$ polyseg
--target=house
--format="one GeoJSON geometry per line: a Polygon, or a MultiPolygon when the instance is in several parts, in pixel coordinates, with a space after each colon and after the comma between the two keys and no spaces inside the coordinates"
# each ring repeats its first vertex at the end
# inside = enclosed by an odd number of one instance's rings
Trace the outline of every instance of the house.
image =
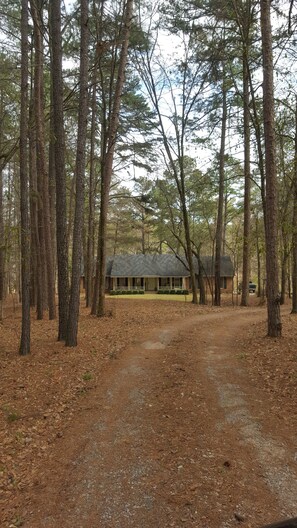
{"type": "MultiPolygon", "coordinates": [[[[116,255],[107,259],[106,276],[106,287],[107,291],[114,290],[133,290],[137,289],[152,292],[166,289],[170,290],[191,289],[191,284],[189,271],[187,265],[186,259],[182,257],[178,257],[173,254],[137,254],[133,255],[116,255]]],[[[221,285],[222,291],[228,292],[232,292],[234,271],[232,262],[229,256],[223,256],[221,259],[221,285]]],[[[205,282],[206,289],[211,290],[214,286],[214,262],[211,256],[201,257],[202,267],[202,271],[205,282]]],[[[197,276],[198,270],[198,264],[197,259],[193,258],[197,276]]]]}

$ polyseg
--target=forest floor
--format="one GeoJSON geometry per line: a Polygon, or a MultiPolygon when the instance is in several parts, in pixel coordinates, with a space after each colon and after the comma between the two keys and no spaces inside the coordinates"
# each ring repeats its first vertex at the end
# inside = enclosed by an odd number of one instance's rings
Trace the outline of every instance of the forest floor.
{"type": "Polygon", "coordinates": [[[88,310],[82,308],[78,348],[69,349],[56,341],[57,323],[45,320],[32,322],[32,353],[25,358],[17,355],[20,329],[20,308],[6,308],[4,321],[0,328],[0,523],[2,528],[30,528],[210,528],[255,527],[297,514],[297,320],[289,312],[289,306],[282,308],[283,338],[277,339],[266,338],[266,308],[256,306],[257,300],[253,295],[251,308],[233,307],[227,298],[221,308],[199,307],[183,302],[112,299],[108,301],[109,317],[99,319],[90,316],[88,310]]]}

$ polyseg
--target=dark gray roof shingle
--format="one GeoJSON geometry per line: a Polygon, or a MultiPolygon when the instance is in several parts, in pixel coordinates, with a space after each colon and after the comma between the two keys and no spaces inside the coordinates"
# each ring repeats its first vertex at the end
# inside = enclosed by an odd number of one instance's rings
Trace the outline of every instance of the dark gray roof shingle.
{"type": "MultiPolygon", "coordinates": [[[[108,258],[106,275],[113,277],[176,277],[189,276],[189,273],[185,258],[176,256],[172,254],[157,254],[153,255],[149,254],[138,254],[134,255],[118,255],[108,258]]],[[[221,259],[221,276],[234,277],[233,266],[230,257],[224,255],[221,259]]],[[[214,266],[212,257],[202,257],[203,269],[203,275],[214,276],[214,266]]],[[[194,258],[195,267],[197,273],[198,269],[197,260],[194,258]]]]}
{"type": "Polygon", "coordinates": [[[136,254],[138,255],[118,255],[114,257],[113,263],[111,271],[111,276],[116,277],[142,277],[183,276],[188,276],[189,273],[186,267],[173,255],[163,254],[165,255],[136,254]]]}

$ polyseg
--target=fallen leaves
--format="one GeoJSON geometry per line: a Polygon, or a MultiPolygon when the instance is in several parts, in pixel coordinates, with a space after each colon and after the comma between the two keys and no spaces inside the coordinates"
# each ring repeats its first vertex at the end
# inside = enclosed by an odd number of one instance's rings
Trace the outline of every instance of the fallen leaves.
{"type": "MultiPolygon", "coordinates": [[[[63,437],[69,423],[73,421],[79,409],[83,408],[84,396],[100,383],[101,379],[107,375],[110,362],[118,359],[125,348],[143,337],[153,327],[201,312],[206,313],[213,309],[168,302],[138,302],[118,299],[114,316],[101,319],[90,317],[86,309],[81,310],[79,345],[74,349],[67,349],[63,344],[56,341],[56,321],[32,321],[32,355],[23,359],[17,355],[19,318],[6,318],[0,329],[1,335],[0,370],[1,381],[0,428],[0,485],[1,503],[5,518],[6,526],[21,526],[22,520],[16,516],[19,495],[35,486],[41,486],[40,469],[51,456],[51,447],[63,437]]],[[[232,454],[226,453],[217,464],[211,451],[200,446],[203,442],[203,427],[197,422],[196,411],[199,402],[199,414],[204,413],[206,420],[210,412],[205,406],[203,393],[199,394],[191,364],[184,358],[177,355],[173,360],[171,354],[163,361],[165,372],[163,384],[155,388],[156,404],[152,398],[146,408],[149,413],[159,408],[164,425],[154,438],[158,452],[156,458],[174,478],[170,480],[172,501],[184,509],[180,522],[187,523],[186,513],[194,495],[201,495],[205,501],[214,496],[213,488],[216,481],[217,495],[226,485],[225,480],[231,477],[237,466],[232,454]],[[201,449],[201,460],[204,483],[195,478],[186,482],[188,487],[184,491],[185,475],[198,448],[201,449]],[[175,430],[177,415],[182,417],[188,428],[187,434],[175,430]],[[189,394],[189,384],[193,390],[189,394]],[[228,459],[232,455],[232,464],[228,459]]],[[[297,326],[294,318],[287,316],[283,318],[284,336],[283,340],[270,340],[265,337],[265,325],[253,325],[248,335],[234,337],[241,356],[237,358],[249,367],[252,379],[270,394],[272,412],[281,420],[289,421],[296,425],[297,358],[296,354],[297,326]]],[[[235,510],[233,522],[239,523],[243,522],[241,510],[235,510]]],[[[179,347],[179,339],[175,338],[174,346],[179,347]]],[[[190,351],[193,346],[192,342],[187,344],[190,351]]]]}

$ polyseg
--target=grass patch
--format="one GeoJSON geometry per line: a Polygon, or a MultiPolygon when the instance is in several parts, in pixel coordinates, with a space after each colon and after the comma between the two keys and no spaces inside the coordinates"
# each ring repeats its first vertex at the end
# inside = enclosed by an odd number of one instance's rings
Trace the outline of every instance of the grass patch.
{"type": "Polygon", "coordinates": [[[10,525],[11,527],[16,528],[20,527],[24,525],[24,519],[19,515],[18,515],[14,518],[16,519],[13,519],[12,523],[14,524],[10,525]]]}
{"type": "Polygon", "coordinates": [[[21,417],[19,413],[15,410],[12,409],[8,406],[3,406],[2,409],[6,417],[6,419],[8,423],[12,423],[20,419],[21,417]]]}
{"type": "MultiPolygon", "coordinates": [[[[142,300],[150,300],[167,301],[165,300],[184,302],[192,302],[192,294],[185,295],[177,294],[163,294],[161,295],[157,293],[146,293],[143,295],[141,295],[142,300]]],[[[120,297],[122,299],[128,298],[132,299],[130,295],[121,294],[120,297]]],[[[134,295],[133,294],[133,299],[139,299],[140,295],[134,295]]]]}
{"type": "Polygon", "coordinates": [[[82,377],[83,381],[90,381],[92,379],[92,375],[91,372],[85,372],[82,377]]]}

